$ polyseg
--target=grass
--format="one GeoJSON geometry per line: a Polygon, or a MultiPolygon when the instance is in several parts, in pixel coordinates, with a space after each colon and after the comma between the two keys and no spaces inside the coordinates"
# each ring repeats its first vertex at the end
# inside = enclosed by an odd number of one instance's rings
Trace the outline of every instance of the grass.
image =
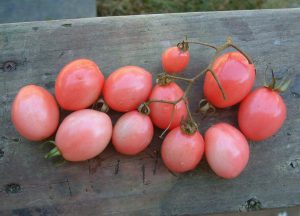
{"type": "Polygon", "coordinates": [[[106,16],[129,15],[142,14],[165,13],[183,12],[206,11],[231,10],[258,9],[275,8],[300,7],[300,0],[243,0],[245,1],[237,0],[97,0],[97,10],[98,16],[106,16]]]}

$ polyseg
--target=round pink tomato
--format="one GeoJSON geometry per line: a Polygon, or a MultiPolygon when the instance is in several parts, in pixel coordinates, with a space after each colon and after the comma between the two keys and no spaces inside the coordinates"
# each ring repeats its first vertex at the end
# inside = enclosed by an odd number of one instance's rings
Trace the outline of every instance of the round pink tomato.
{"type": "Polygon", "coordinates": [[[153,137],[154,129],[150,117],[137,111],[132,111],[127,113],[126,113],[119,118],[115,125],[113,130],[112,143],[117,151],[123,154],[130,155],[134,155],[139,153],[142,151],[150,144],[153,137]]]}
{"type": "Polygon", "coordinates": [[[238,176],[243,171],[246,166],[248,162],[249,156],[249,147],[248,143],[246,139],[240,131],[234,127],[226,123],[219,123],[214,125],[207,130],[205,134],[205,155],[209,165],[216,174],[221,177],[228,179],[234,178],[238,176]]]}
{"type": "Polygon", "coordinates": [[[110,74],[105,83],[103,92],[105,101],[111,109],[121,112],[126,112],[131,111],[137,109],[140,104],[147,100],[151,91],[152,87],[152,77],[151,73],[140,67],[134,66],[125,66],[116,70],[110,74]]]}
{"type": "Polygon", "coordinates": [[[169,132],[165,138],[162,145],[161,151],[161,155],[164,163],[168,169],[174,172],[180,173],[192,170],[197,166],[201,159],[203,155],[204,149],[204,141],[201,135],[198,131],[191,135],[183,132],[180,127],[176,127],[169,132]]]}
{"type": "MultiPolygon", "coordinates": [[[[149,105],[150,111],[150,116],[152,121],[154,125],[162,129],[166,129],[171,121],[170,130],[180,125],[181,121],[186,118],[187,114],[186,103],[182,100],[175,105],[161,102],[153,102],[149,105]],[[173,120],[172,118],[172,114],[174,108],[173,120]]],[[[161,85],[157,84],[153,89],[149,99],[152,100],[160,100],[169,101],[173,102],[181,98],[185,94],[181,89],[176,83],[172,82],[166,85],[161,85]]]]}
{"type": "Polygon", "coordinates": [[[162,55],[162,65],[165,72],[170,73],[179,73],[183,71],[187,66],[189,62],[190,56],[189,51],[184,51],[180,49],[176,46],[172,47],[171,47],[165,50],[162,55]]]}
{"type": "Polygon", "coordinates": [[[241,130],[247,138],[256,141],[260,141],[268,138],[275,134],[282,126],[286,118],[286,107],[284,102],[281,96],[274,90],[263,87],[257,89],[251,93],[241,102],[238,113],[238,118],[239,126],[241,130]]]}
{"type": "Polygon", "coordinates": [[[86,108],[93,104],[99,98],[104,82],[104,77],[102,73],[96,63],[90,60],[86,59],[78,59],[71,62],[65,66],[63,68],[59,73],[56,79],[55,86],[55,95],[58,102],[61,107],[66,110],[78,110],[86,108]]]}
{"type": "Polygon", "coordinates": [[[212,68],[216,74],[224,90],[226,97],[226,99],[223,98],[222,93],[216,81],[210,72],[206,72],[204,83],[204,96],[210,103],[216,107],[221,108],[229,107],[238,103],[250,92],[254,84],[255,80],[255,69],[253,64],[249,64],[248,60],[239,52],[230,52],[222,55],[217,58],[214,62],[212,68]]]}
{"type": "Polygon", "coordinates": [[[43,88],[39,86],[33,85],[27,85],[19,90],[14,100],[11,110],[11,118],[14,125],[16,129],[21,135],[29,140],[36,141],[40,141],[52,135],[55,131],[58,125],[59,121],[59,111],[58,106],[54,98],[48,91],[43,88]]]}
{"type": "Polygon", "coordinates": [[[56,146],[64,158],[69,161],[84,161],[92,158],[96,156],[102,152],[108,145],[112,135],[112,123],[110,118],[107,114],[93,110],[88,109],[84,109],[72,113],[64,119],[59,128],[56,134],[55,141],[56,146]]]}

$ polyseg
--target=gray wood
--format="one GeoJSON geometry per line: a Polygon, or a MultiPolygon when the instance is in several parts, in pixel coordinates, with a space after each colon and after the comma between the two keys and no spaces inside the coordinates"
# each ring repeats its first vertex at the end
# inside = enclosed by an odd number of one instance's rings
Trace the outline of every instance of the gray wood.
{"type": "MultiPolygon", "coordinates": [[[[75,20],[9,24],[0,25],[0,64],[3,68],[0,72],[0,113],[1,117],[0,140],[1,157],[0,162],[0,210],[1,215],[129,215],[180,215],[247,211],[300,205],[300,148],[299,143],[300,127],[300,94],[299,90],[300,70],[299,62],[300,56],[300,9],[193,13],[179,14],[94,18],[75,20]],[[58,166],[53,162],[42,159],[46,149],[41,149],[39,144],[28,142],[17,134],[10,121],[10,107],[13,99],[19,88],[30,83],[35,83],[45,87],[53,92],[54,81],[57,74],[64,65],[75,58],[83,57],[92,59],[98,63],[105,76],[118,67],[125,65],[139,65],[156,74],[161,72],[160,54],[163,50],[183,39],[187,34],[190,38],[218,44],[223,42],[227,36],[232,36],[235,42],[254,59],[257,70],[256,86],[263,85],[263,72],[269,63],[279,77],[289,72],[294,81],[290,89],[283,94],[288,110],[287,120],[280,132],[267,141],[256,143],[250,142],[251,154],[249,164],[241,176],[233,180],[225,180],[217,177],[208,167],[205,160],[192,172],[175,176],[166,170],[158,153],[162,141],[158,137],[158,129],[152,143],[146,151],[135,157],[128,157],[117,154],[110,145],[99,157],[87,162],[77,163],[68,163],[58,166]],[[14,71],[14,65],[8,66],[7,60],[17,63],[14,71]]],[[[191,61],[184,75],[190,77],[208,64],[212,51],[203,47],[191,46],[191,61]]],[[[221,121],[229,122],[236,125],[236,107],[219,111],[214,115],[205,118],[195,115],[202,133],[214,123],[221,121]]],[[[193,111],[202,96],[202,80],[193,89],[190,100],[193,111]]],[[[111,116],[115,120],[120,114],[111,111],[111,116]]]]}
{"type": "Polygon", "coordinates": [[[49,20],[82,18],[91,17],[96,17],[96,0],[0,0],[0,23],[8,23],[21,22],[36,21],[49,20]]]}

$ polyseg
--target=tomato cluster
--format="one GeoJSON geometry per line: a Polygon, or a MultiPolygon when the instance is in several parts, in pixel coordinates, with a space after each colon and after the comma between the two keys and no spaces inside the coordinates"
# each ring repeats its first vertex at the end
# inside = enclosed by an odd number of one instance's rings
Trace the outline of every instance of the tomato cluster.
{"type": "Polygon", "coordinates": [[[30,85],[21,88],[16,96],[12,106],[11,115],[12,121],[17,131],[24,137],[33,141],[41,141],[56,133],[55,138],[56,147],[47,154],[47,158],[59,155],[69,161],[82,161],[90,159],[100,154],[111,142],[118,153],[129,155],[135,155],[145,150],[152,140],[154,133],[154,126],[169,132],[164,138],[161,148],[161,156],[164,163],[170,171],[180,173],[192,170],[197,166],[204,155],[213,171],[219,176],[226,178],[235,178],[243,171],[247,164],[250,152],[247,138],[256,141],[264,140],[276,133],[281,127],[286,117],[286,107],[281,97],[278,93],[285,85],[276,86],[275,83],[257,89],[250,93],[255,81],[255,68],[249,57],[239,49],[228,39],[226,43],[219,47],[198,42],[216,49],[216,54],[209,65],[204,71],[192,78],[185,78],[176,75],[184,71],[190,61],[189,44],[194,42],[183,41],[176,46],[166,49],[162,55],[162,65],[165,72],[158,77],[156,86],[152,87],[152,74],[145,69],[137,66],[124,66],[110,73],[106,80],[96,63],[87,59],[77,59],[64,66],[57,76],[55,84],[55,98],[46,90],[40,86],[30,85]],[[203,73],[205,75],[203,91],[207,103],[199,109],[204,110],[208,107],[226,108],[241,103],[238,113],[239,130],[229,124],[221,122],[210,127],[202,138],[188,105],[188,94],[191,87],[203,73]],[[98,111],[91,108],[101,95],[108,106],[113,110],[124,113],[113,126],[111,119],[105,112],[98,111]],[[74,111],[59,124],[59,105],[62,109],[74,111]],[[184,90],[176,84],[177,80],[188,82],[188,87],[184,90]],[[228,47],[233,47],[238,51],[219,54],[228,47]]]}

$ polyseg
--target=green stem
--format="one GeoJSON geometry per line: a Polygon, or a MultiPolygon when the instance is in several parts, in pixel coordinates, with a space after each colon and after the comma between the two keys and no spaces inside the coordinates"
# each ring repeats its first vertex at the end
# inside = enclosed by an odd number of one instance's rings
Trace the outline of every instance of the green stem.
{"type": "Polygon", "coordinates": [[[154,102],[165,103],[171,104],[175,105],[176,104],[184,98],[183,97],[179,98],[179,99],[175,101],[171,101],[159,100],[149,100],[146,102],[144,102],[148,105],[149,105],[154,102]]]}
{"type": "Polygon", "coordinates": [[[254,64],[253,63],[252,59],[247,55],[249,54],[247,54],[235,45],[234,44],[230,44],[229,46],[235,49],[239,52],[244,56],[245,56],[245,57],[248,61],[250,64],[254,64]]]}
{"type": "Polygon", "coordinates": [[[166,76],[173,79],[180,80],[188,82],[193,82],[193,79],[182,77],[172,75],[168,74],[166,74],[166,76]]]}
{"type": "Polygon", "coordinates": [[[216,77],[216,73],[210,68],[209,67],[208,71],[211,72],[212,75],[217,83],[218,86],[221,91],[224,101],[225,100],[227,99],[226,96],[225,92],[217,76],[216,77]]]}
{"type": "Polygon", "coordinates": [[[203,74],[205,74],[208,70],[206,67],[205,69],[196,75],[193,79],[193,81],[195,81],[200,78],[203,74]]]}
{"type": "Polygon", "coordinates": [[[52,140],[48,140],[50,141],[46,141],[42,143],[41,142],[40,148],[43,148],[47,145],[45,144],[50,144],[55,146],[55,142],[52,140]]]}
{"type": "Polygon", "coordinates": [[[185,41],[186,43],[195,44],[206,46],[214,49],[217,50],[217,47],[213,45],[210,44],[197,41],[185,41]]]}
{"type": "Polygon", "coordinates": [[[188,117],[190,121],[195,122],[191,113],[190,109],[189,108],[189,104],[187,99],[185,97],[184,101],[187,109],[188,117]]]}
{"type": "Polygon", "coordinates": [[[54,157],[62,155],[61,154],[61,153],[57,147],[55,147],[43,157],[45,157],[45,159],[49,159],[54,157]]]}
{"type": "Polygon", "coordinates": [[[175,104],[173,104],[173,106],[171,116],[169,123],[167,127],[161,134],[161,135],[158,137],[163,138],[164,134],[168,131],[172,123],[174,117],[175,111],[175,104]]]}

